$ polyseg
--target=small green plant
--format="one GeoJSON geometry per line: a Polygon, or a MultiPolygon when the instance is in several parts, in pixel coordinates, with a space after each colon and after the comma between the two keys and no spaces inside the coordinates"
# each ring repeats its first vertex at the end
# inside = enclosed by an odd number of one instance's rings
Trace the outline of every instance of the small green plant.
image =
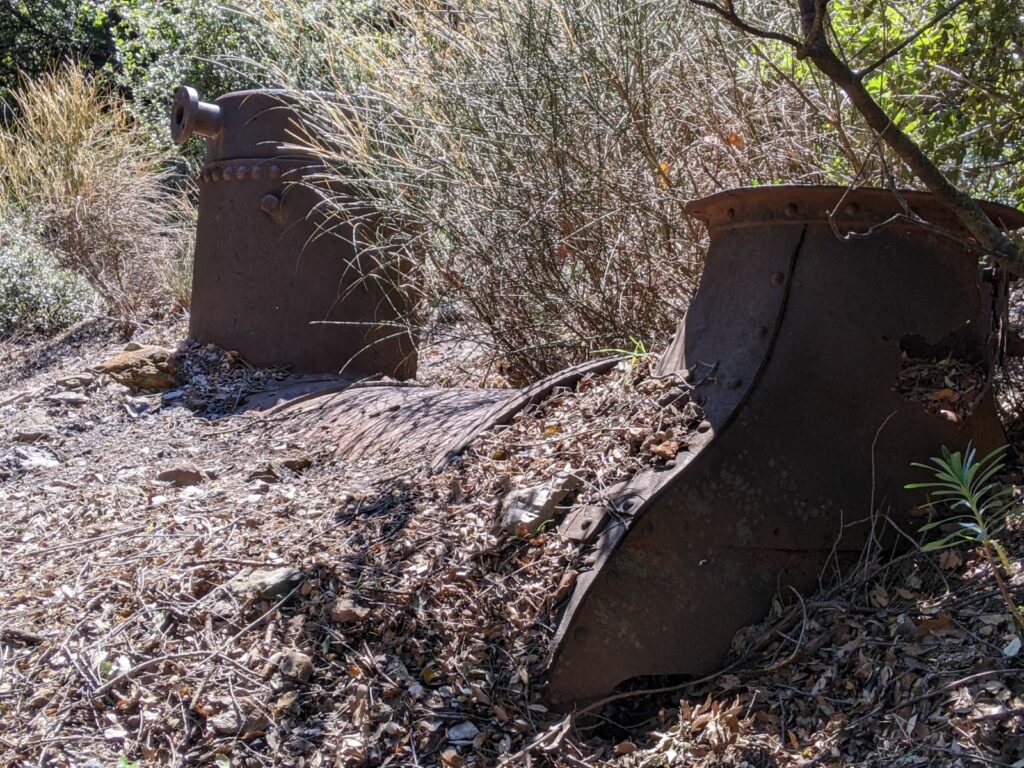
{"type": "Polygon", "coordinates": [[[936,477],[934,482],[907,484],[906,489],[928,489],[932,506],[937,510],[945,509],[951,514],[920,527],[923,534],[944,526],[955,525],[954,530],[921,546],[923,552],[932,552],[964,544],[977,544],[990,567],[997,585],[1018,628],[1024,629],[1024,616],[1009,591],[999,567],[1009,574],[1013,571],[1006,550],[997,537],[1004,531],[1010,518],[1021,514],[1021,504],[1012,496],[1012,490],[998,482],[997,478],[1003,468],[1003,446],[979,459],[975,448],[969,443],[963,454],[942,447],[942,456],[931,458],[932,466],[915,462],[912,466],[930,471],[936,477]]]}
{"type": "Polygon", "coordinates": [[[632,349],[620,348],[606,348],[595,351],[599,354],[616,355],[622,355],[628,357],[630,366],[632,367],[648,358],[653,354],[644,340],[631,335],[628,342],[632,345],[632,349]]]}

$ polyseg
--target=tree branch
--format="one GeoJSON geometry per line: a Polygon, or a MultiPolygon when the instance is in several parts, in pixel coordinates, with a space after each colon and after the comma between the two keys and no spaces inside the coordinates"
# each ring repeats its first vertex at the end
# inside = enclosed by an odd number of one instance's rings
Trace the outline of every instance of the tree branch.
{"type": "Polygon", "coordinates": [[[785,43],[795,48],[800,48],[800,43],[796,39],[786,34],[764,29],[748,23],[736,14],[732,2],[728,2],[726,8],[711,0],[688,0],[693,4],[711,11],[720,16],[742,31],[764,39],[770,39],[785,43]]]}

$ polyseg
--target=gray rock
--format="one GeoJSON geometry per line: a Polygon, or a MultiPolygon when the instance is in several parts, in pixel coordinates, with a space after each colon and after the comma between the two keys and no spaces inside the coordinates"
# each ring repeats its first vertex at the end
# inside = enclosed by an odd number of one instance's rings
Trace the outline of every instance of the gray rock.
{"type": "Polygon", "coordinates": [[[516,536],[529,536],[537,533],[541,526],[553,518],[557,506],[563,499],[580,486],[582,480],[571,471],[567,469],[548,482],[537,486],[509,491],[503,500],[501,525],[504,530],[516,536]]]}
{"type": "Polygon", "coordinates": [[[312,675],[313,671],[313,663],[311,657],[304,653],[297,651],[286,651],[281,654],[278,664],[278,668],[284,678],[290,680],[301,683],[308,682],[312,675]]]}
{"type": "Polygon", "coordinates": [[[242,708],[230,701],[223,711],[211,717],[207,722],[211,729],[219,735],[226,736],[230,735],[258,733],[264,731],[269,726],[269,718],[261,712],[257,711],[251,702],[242,702],[242,708]]]}
{"type": "Polygon", "coordinates": [[[229,591],[240,599],[249,601],[260,600],[268,600],[281,597],[295,587],[303,578],[303,572],[297,569],[285,566],[273,569],[244,570],[233,577],[223,586],[229,591]]]}
{"type": "Polygon", "coordinates": [[[36,426],[23,428],[15,432],[12,438],[14,442],[27,443],[34,443],[50,439],[55,436],[55,431],[49,426],[36,426]]]}
{"type": "Polygon", "coordinates": [[[96,376],[86,371],[81,373],[68,376],[56,380],[56,384],[66,390],[79,389],[85,389],[91,386],[96,381],[96,376]]]}
{"type": "Polygon", "coordinates": [[[200,469],[196,466],[192,464],[183,464],[178,466],[167,469],[159,473],[156,477],[156,481],[169,483],[177,487],[182,487],[191,485],[195,485],[203,481],[204,477],[200,469]]]}
{"type": "Polygon", "coordinates": [[[451,743],[463,744],[472,742],[480,732],[478,727],[468,720],[457,724],[448,729],[448,738],[451,743]]]}
{"type": "Polygon", "coordinates": [[[351,600],[346,598],[339,598],[332,605],[330,609],[330,619],[333,623],[340,624],[355,624],[360,623],[368,617],[369,613],[369,609],[358,605],[351,600]]]}
{"type": "Polygon", "coordinates": [[[46,401],[73,406],[80,406],[88,402],[88,396],[80,392],[74,391],[63,391],[47,396],[46,401]]]}

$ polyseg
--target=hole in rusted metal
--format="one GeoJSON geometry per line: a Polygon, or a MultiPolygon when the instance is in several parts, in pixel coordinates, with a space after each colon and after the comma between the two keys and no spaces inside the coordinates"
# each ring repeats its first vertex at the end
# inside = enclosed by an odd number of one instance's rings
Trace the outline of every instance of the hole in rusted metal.
{"type": "Polygon", "coordinates": [[[895,390],[903,399],[920,404],[928,413],[954,423],[960,423],[971,414],[984,393],[988,378],[987,366],[983,361],[964,359],[946,344],[932,345],[920,336],[907,335],[900,340],[901,364],[896,376],[895,390]]]}

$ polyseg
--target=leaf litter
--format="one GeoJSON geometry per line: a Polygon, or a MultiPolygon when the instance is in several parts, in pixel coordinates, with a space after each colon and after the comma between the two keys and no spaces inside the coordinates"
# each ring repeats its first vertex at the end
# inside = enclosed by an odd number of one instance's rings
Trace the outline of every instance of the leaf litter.
{"type": "MultiPolygon", "coordinates": [[[[253,414],[227,415],[236,402],[284,374],[253,370],[229,354],[197,346],[184,348],[182,397],[139,394],[101,376],[77,390],[87,398],[78,406],[46,399],[63,390],[59,380],[84,369],[80,359],[63,372],[50,366],[20,383],[18,397],[0,397],[0,454],[14,457],[0,485],[4,576],[0,587],[0,760],[9,765],[117,765],[119,759],[150,765],[622,765],[627,766],[1024,765],[1024,655],[982,561],[969,551],[891,557],[878,547],[845,573],[839,585],[804,599],[782,594],[764,624],[738,632],[726,671],[661,694],[635,695],[569,716],[547,711],[542,696],[544,666],[558,613],[587,557],[587,544],[562,534],[569,510],[602,505],[614,485],[643,467],[668,461],[702,419],[681,381],[652,378],[643,358],[554,394],[504,427],[487,433],[437,476],[397,473],[337,459],[328,448],[282,439],[276,425],[253,414]],[[568,471],[579,480],[548,523],[519,535],[500,526],[503,502],[514,490],[546,484],[568,471]],[[52,461],[27,463],[13,452],[17,434],[37,434],[52,461]],[[160,473],[187,466],[200,473],[187,486],[158,480],[160,473]],[[141,397],[150,407],[124,407],[141,397]]],[[[149,342],[166,342],[182,332],[181,324],[148,328],[149,342]]],[[[84,354],[95,362],[111,351],[105,339],[91,339],[84,354]]],[[[1010,550],[1020,552],[1021,535],[1015,531],[1010,550]]],[[[1019,560],[1011,584],[1022,588],[1019,560]]]]}

